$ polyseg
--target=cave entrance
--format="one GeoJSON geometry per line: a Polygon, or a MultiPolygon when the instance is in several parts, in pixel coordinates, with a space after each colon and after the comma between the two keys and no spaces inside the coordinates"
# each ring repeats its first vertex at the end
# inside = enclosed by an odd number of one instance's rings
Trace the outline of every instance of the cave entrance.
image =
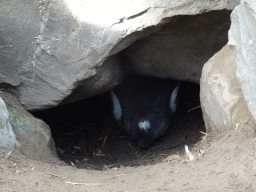
{"type": "Polygon", "coordinates": [[[117,125],[112,114],[112,104],[108,92],[101,95],[98,95],[78,102],[67,104],[50,109],[33,113],[36,117],[45,121],[51,128],[53,138],[55,142],[56,149],[60,159],[69,164],[75,164],[77,168],[86,168],[100,170],[107,168],[122,166],[136,166],[150,164],[154,164],[160,162],[169,155],[176,154],[184,154],[184,145],[192,146],[200,141],[203,134],[200,132],[205,132],[204,124],[200,107],[199,90],[200,89],[198,84],[186,82],[181,82],[179,94],[179,103],[178,108],[172,123],[164,135],[151,144],[147,150],[141,149],[126,132],[123,131],[121,127],[117,125]]]}
{"type": "Polygon", "coordinates": [[[71,104],[67,104],[43,111],[34,113],[35,116],[45,121],[51,128],[53,138],[55,142],[57,152],[60,158],[69,164],[74,164],[79,168],[86,168],[100,170],[113,167],[124,166],[135,166],[153,164],[160,162],[169,155],[184,154],[184,145],[192,147],[198,143],[204,135],[205,128],[200,106],[199,90],[200,92],[199,82],[203,65],[228,42],[228,32],[230,25],[230,15],[231,11],[222,10],[220,11],[213,11],[199,15],[191,16],[187,15],[174,17],[160,30],[136,41],[131,45],[122,51],[118,53],[120,60],[120,66],[125,74],[134,71],[138,74],[146,74],[158,77],[169,77],[182,80],[181,83],[178,97],[179,103],[171,125],[164,135],[151,144],[147,150],[141,149],[125,131],[116,123],[112,114],[112,103],[108,92],[77,102],[71,104]]]}

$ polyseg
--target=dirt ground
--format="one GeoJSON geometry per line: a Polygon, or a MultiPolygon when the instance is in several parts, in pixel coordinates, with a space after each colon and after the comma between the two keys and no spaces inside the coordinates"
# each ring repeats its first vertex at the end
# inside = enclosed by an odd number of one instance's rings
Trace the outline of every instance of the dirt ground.
{"type": "Polygon", "coordinates": [[[92,100],[86,101],[94,105],[88,108],[91,112],[91,117],[76,113],[81,103],[65,110],[66,106],[60,107],[58,112],[63,119],[51,121],[52,114],[56,114],[55,110],[34,114],[45,120],[51,127],[57,150],[60,160],[60,164],[49,164],[27,158],[18,151],[11,152],[0,150],[0,191],[117,191],[123,192],[130,191],[256,191],[256,142],[253,125],[249,122],[242,122],[232,130],[220,133],[212,133],[206,134],[201,112],[198,92],[200,88],[193,84],[180,92],[186,97],[181,98],[178,110],[172,123],[164,136],[160,138],[147,149],[140,149],[133,140],[116,125],[109,113],[101,110],[104,115],[100,115],[99,110],[101,106],[97,106],[92,100]],[[185,145],[187,145],[195,160],[189,160],[185,150],[185,145]],[[73,119],[70,114],[75,114],[73,119]]]}

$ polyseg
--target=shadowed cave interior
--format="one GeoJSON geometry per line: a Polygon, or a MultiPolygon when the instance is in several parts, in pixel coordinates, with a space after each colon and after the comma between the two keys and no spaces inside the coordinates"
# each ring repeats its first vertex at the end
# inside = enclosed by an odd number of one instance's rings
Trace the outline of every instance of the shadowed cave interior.
{"type": "Polygon", "coordinates": [[[179,101],[177,110],[174,116],[171,124],[165,134],[151,144],[148,149],[143,149],[139,147],[127,133],[122,130],[122,127],[118,126],[112,114],[112,102],[108,92],[77,102],[63,105],[50,109],[33,113],[34,116],[45,121],[50,126],[58,155],[60,159],[64,161],[68,164],[74,163],[77,168],[83,168],[100,170],[113,167],[128,166],[137,166],[149,164],[154,164],[160,162],[169,155],[180,154],[184,154],[184,145],[191,147],[200,141],[203,135],[200,131],[205,132],[205,129],[200,106],[199,92],[200,88],[198,84],[186,82],[182,81],[180,86],[180,90],[178,96],[179,101]]]}

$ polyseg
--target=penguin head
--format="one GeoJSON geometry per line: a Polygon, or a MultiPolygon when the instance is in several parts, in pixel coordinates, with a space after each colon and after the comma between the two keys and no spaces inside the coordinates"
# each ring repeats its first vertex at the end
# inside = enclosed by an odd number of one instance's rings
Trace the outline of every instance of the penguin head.
{"type": "Polygon", "coordinates": [[[116,88],[110,92],[113,106],[113,114],[115,119],[123,128],[129,134],[134,138],[141,147],[147,147],[154,141],[159,137],[165,133],[171,123],[172,115],[176,110],[177,106],[177,99],[179,84],[177,81],[166,79],[161,79],[153,77],[137,76],[132,76],[128,78],[116,88]]]}

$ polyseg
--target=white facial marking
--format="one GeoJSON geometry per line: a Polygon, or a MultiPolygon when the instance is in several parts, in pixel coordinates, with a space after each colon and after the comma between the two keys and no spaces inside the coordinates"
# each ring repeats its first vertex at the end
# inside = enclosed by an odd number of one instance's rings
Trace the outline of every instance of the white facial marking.
{"type": "Polygon", "coordinates": [[[177,106],[177,105],[176,101],[178,93],[179,87],[179,83],[177,86],[173,91],[171,95],[170,102],[170,109],[173,114],[176,110],[177,106]]]}
{"type": "Polygon", "coordinates": [[[117,97],[113,91],[111,91],[111,97],[113,104],[113,113],[116,120],[118,121],[120,120],[122,115],[122,111],[120,103],[117,97]]]}
{"type": "Polygon", "coordinates": [[[147,120],[143,121],[140,121],[138,124],[138,126],[142,129],[146,130],[150,128],[150,122],[147,120]]]}

